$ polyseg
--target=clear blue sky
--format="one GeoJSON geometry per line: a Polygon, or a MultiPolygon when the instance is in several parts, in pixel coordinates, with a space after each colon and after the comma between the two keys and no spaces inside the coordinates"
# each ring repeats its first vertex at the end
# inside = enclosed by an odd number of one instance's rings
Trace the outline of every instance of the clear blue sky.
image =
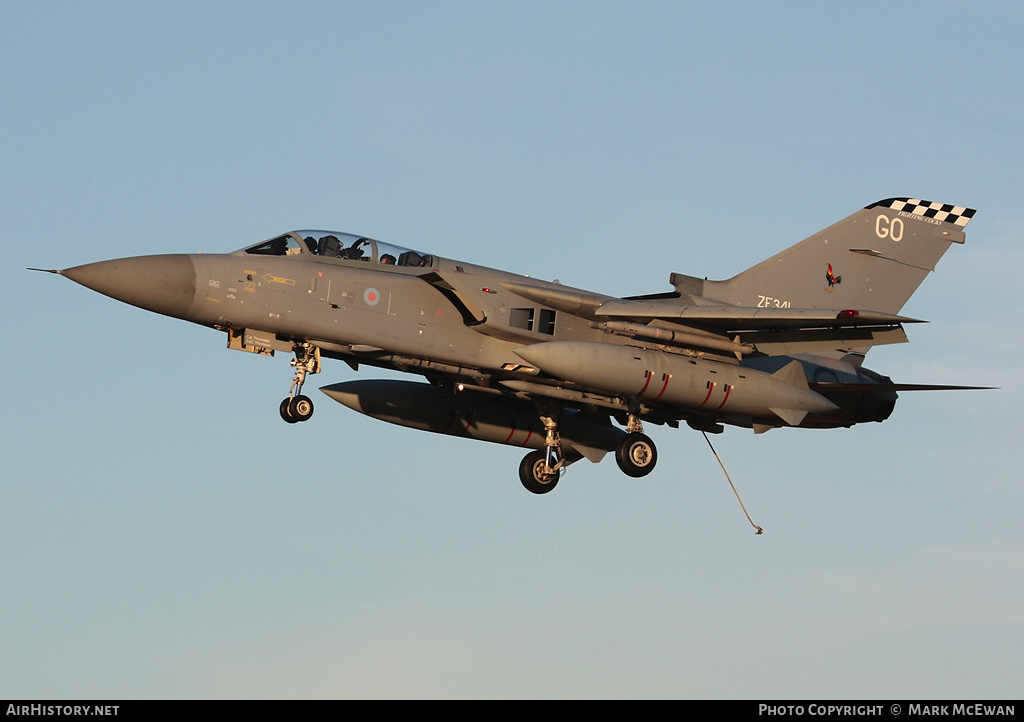
{"type": "MultiPolygon", "coordinates": [[[[1017,2],[722,3],[548,2],[209,3],[7,2],[0,12],[0,196],[5,409],[0,446],[0,697],[483,697],[934,698],[1019,697],[1024,673],[1024,563],[1019,302],[1024,174],[1024,6],[1017,2]],[[714,441],[763,536],[754,535],[702,437],[688,430],[649,429],[662,453],[654,475],[630,481],[611,462],[575,465],[550,496],[530,496],[516,480],[520,450],[413,432],[359,416],[316,393],[317,415],[302,427],[283,425],[276,411],[292,377],[286,359],[227,352],[223,335],[122,305],[57,277],[25,271],[149,253],[229,251],[293,228],[332,228],[616,295],[666,291],[670,271],[727,278],[875,200],[911,196],[977,208],[964,246],[953,247],[904,311],[933,323],[909,328],[911,344],[874,349],[866,364],[903,382],[994,384],[1000,391],[904,394],[889,422],[833,431],[730,429],[714,441]]],[[[331,361],[315,385],[373,376],[331,361]]]]}

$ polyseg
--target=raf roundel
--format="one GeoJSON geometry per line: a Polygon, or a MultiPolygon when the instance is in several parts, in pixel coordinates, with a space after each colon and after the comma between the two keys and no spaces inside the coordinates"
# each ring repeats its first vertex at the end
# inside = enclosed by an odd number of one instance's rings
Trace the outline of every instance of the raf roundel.
{"type": "Polygon", "coordinates": [[[376,306],[380,300],[380,293],[376,288],[370,287],[364,293],[364,300],[367,305],[376,306]]]}

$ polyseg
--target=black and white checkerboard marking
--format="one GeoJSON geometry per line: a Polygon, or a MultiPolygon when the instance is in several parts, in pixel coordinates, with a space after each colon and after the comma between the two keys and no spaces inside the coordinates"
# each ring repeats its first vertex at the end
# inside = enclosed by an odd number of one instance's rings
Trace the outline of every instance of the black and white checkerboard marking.
{"type": "Polygon", "coordinates": [[[943,222],[948,222],[960,227],[966,226],[975,213],[975,209],[932,202],[918,199],[902,198],[892,198],[874,203],[866,208],[884,207],[930,218],[943,222]]]}

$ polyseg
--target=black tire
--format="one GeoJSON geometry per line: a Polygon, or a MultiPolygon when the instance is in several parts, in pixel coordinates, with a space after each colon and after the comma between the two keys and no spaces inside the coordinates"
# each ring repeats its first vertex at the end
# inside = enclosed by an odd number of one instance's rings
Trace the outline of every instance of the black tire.
{"type": "Polygon", "coordinates": [[[626,435],[618,444],[615,455],[617,464],[622,472],[629,476],[636,478],[645,476],[654,470],[657,460],[657,450],[652,440],[644,434],[632,432],[626,435]]]}
{"type": "Polygon", "coordinates": [[[546,450],[532,451],[524,457],[519,466],[519,476],[524,487],[529,491],[535,494],[542,494],[550,492],[557,484],[559,477],[559,473],[545,474],[544,470],[546,465],[546,450]]]}
{"type": "Polygon", "coordinates": [[[299,420],[293,417],[290,409],[291,403],[291,398],[289,397],[282,401],[279,409],[282,419],[288,423],[295,423],[299,420]]]}
{"type": "Polygon", "coordinates": [[[308,420],[313,414],[314,409],[313,404],[310,398],[301,394],[290,401],[288,409],[290,414],[295,421],[300,422],[308,420]]]}

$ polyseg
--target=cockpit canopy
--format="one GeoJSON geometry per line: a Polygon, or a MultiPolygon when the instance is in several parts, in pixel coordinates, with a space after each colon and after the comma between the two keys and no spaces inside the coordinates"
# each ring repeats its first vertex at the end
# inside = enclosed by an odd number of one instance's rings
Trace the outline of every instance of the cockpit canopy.
{"type": "Polygon", "coordinates": [[[244,249],[244,253],[252,255],[290,256],[305,255],[399,266],[429,268],[434,264],[431,255],[353,234],[329,231],[297,230],[244,249]]]}

